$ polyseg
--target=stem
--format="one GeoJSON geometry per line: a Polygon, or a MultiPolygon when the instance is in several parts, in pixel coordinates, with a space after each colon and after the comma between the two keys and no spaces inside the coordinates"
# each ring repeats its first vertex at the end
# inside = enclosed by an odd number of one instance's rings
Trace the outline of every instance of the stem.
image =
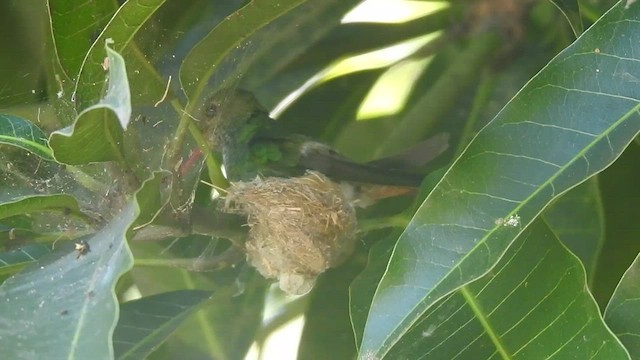
{"type": "Polygon", "coordinates": [[[366,232],[383,229],[390,228],[403,228],[407,226],[409,221],[406,217],[401,214],[391,216],[378,218],[365,219],[358,222],[360,232],[366,232]]]}
{"type": "Polygon", "coordinates": [[[66,169],[80,185],[93,192],[103,194],[107,192],[109,188],[109,186],[97,180],[80,169],[79,167],[70,165],[66,165],[66,169]]]}
{"type": "Polygon", "coordinates": [[[196,206],[192,210],[190,219],[193,233],[211,236],[211,237],[224,238],[230,241],[236,246],[240,248],[244,247],[244,242],[248,234],[248,228],[245,226],[247,222],[246,217],[233,214],[229,214],[209,208],[196,206]]]}
{"type": "Polygon", "coordinates": [[[174,165],[178,163],[178,157],[180,156],[180,152],[183,146],[184,142],[190,123],[190,118],[186,110],[181,107],[177,100],[172,100],[171,104],[174,108],[181,116],[173,138],[170,145],[167,156],[168,160],[169,168],[173,170],[174,165]]]}
{"type": "Polygon", "coordinates": [[[238,262],[242,259],[242,252],[236,248],[232,247],[217,256],[212,257],[208,259],[196,258],[177,259],[137,258],[134,260],[135,266],[150,267],[165,267],[182,268],[190,271],[201,272],[215,271],[229,267],[238,262]]]}
{"type": "Polygon", "coordinates": [[[512,359],[509,352],[506,348],[499,334],[496,333],[495,329],[495,325],[491,324],[487,313],[481,306],[475,294],[472,293],[468,286],[464,286],[459,289],[459,291],[474,314],[476,319],[481,325],[487,335],[493,344],[501,359],[512,359]]]}
{"type": "Polygon", "coordinates": [[[184,144],[185,138],[188,130],[196,143],[198,147],[205,158],[209,179],[211,183],[221,188],[226,189],[229,185],[229,183],[222,173],[221,165],[217,159],[210,150],[206,141],[199,129],[193,122],[189,114],[193,111],[193,106],[188,106],[184,110],[177,100],[172,100],[171,104],[177,112],[182,114],[180,118],[179,123],[168,151],[168,161],[169,169],[174,169],[179,160],[180,152],[184,144]]]}
{"type": "Polygon", "coordinates": [[[220,188],[225,189],[229,187],[229,182],[224,176],[221,169],[221,165],[218,160],[209,149],[206,141],[195,124],[190,123],[189,129],[200,150],[204,156],[209,178],[212,184],[220,188]]]}

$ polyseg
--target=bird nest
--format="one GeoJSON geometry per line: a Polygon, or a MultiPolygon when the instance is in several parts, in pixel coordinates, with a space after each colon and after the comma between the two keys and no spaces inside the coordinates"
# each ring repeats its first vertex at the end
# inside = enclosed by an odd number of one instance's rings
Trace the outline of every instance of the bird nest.
{"type": "Polygon", "coordinates": [[[352,252],[355,246],[356,218],[355,211],[340,186],[318,172],[309,172],[302,177],[286,178],[257,178],[250,182],[238,182],[231,185],[226,196],[225,208],[227,212],[245,214],[248,218],[249,238],[245,245],[248,260],[264,277],[278,279],[280,288],[287,293],[299,295],[306,293],[312,288],[318,275],[327,269],[341,264],[352,252]]]}

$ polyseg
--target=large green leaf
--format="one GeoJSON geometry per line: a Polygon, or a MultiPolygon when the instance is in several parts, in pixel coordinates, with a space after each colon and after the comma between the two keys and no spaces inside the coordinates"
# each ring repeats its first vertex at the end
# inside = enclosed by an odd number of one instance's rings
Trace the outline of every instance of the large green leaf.
{"type": "MultiPolygon", "coordinates": [[[[438,359],[467,358],[480,359],[493,357],[533,359],[544,358],[558,350],[557,358],[581,358],[622,359],[627,358],[624,350],[604,325],[598,309],[591,295],[583,290],[585,286],[584,270],[579,260],[567,251],[544,223],[538,221],[518,237],[498,264],[488,274],[442,299],[429,311],[420,317],[406,335],[391,351],[388,358],[420,358],[438,359]]],[[[376,290],[372,285],[384,274],[384,260],[390,258],[393,245],[388,242],[381,242],[375,246],[370,255],[370,264],[354,283],[351,290],[351,313],[356,339],[361,339],[371,298],[376,290]]]]}
{"type": "Polygon", "coordinates": [[[57,160],[63,163],[74,165],[113,160],[124,161],[123,148],[123,136],[121,127],[125,130],[131,118],[131,98],[124,60],[121,55],[109,48],[109,41],[105,41],[105,46],[108,59],[109,86],[105,95],[100,102],[85,109],[80,113],[72,126],[52,133],[49,139],[49,143],[57,160]],[[116,116],[118,122],[114,121],[112,114],[116,116]]]}
{"type": "Polygon", "coordinates": [[[47,136],[37,126],[26,120],[16,116],[5,114],[0,114],[0,144],[5,144],[19,147],[33,153],[46,160],[53,160],[52,154],[47,142],[47,136]]]}
{"type": "Polygon", "coordinates": [[[48,6],[51,31],[53,36],[56,53],[66,78],[75,81],[78,75],[86,54],[104,27],[117,9],[118,5],[116,1],[94,0],[48,0],[48,6]]]}
{"type": "Polygon", "coordinates": [[[113,336],[115,359],[144,359],[172,333],[200,304],[212,295],[209,291],[183,290],[155,295],[124,303],[120,308],[120,317],[113,336]]]}
{"type": "Polygon", "coordinates": [[[5,300],[0,303],[0,346],[3,350],[3,356],[12,359],[35,358],[40,359],[107,359],[113,357],[111,335],[116,323],[118,310],[114,292],[115,285],[120,276],[132,266],[133,260],[126,241],[126,231],[137,215],[136,204],[130,203],[100,231],[84,239],[90,250],[81,254],[70,247],[63,248],[43,258],[7,280],[0,287],[0,297],[5,300]]]}
{"type": "MultiPolygon", "coordinates": [[[[75,94],[79,109],[84,109],[99,99],[102,92],[105,80],[104,73],[101,65],[105,58],[102,46],[107,39],[112,39],[115,52],[122,53],[127,46],[131,44],[136,34],[153,14],[164,4],[166,0],[140,0],[125,2],[117,11],[105,26],[99,36],[88,51],[77,74],[75,94]]],[[[150,75],[143,80],[150,82],[159,80],[155,71],[150,71],[150,75]]]]}
{"type": "Polygon", "coordinates": [[[217,70],[219,65],[227,55],[251,35],[258,30],[307,0],[288,0],[276,2],[268,0],[256,0],[249,3],[222,21],[193,48],[184,60],[180,70],[180,80],[182,88],[189,99],[197,103],[201,96],[212,74],[217,70]]]}
{"type": "Polygon", "coordinates": [[[606,326],[590,293],[585,290],[585,272],[578,259],[563,246],[543,222],[538,221],[517,238],[501,260],[489,273],[440,300],[432,309],[419,318],[402,340],[386,356],[392,359],[415,359],[419,358],[438,359],[593,359],[614,360],[629,359],[626,350],[606,326]]]}
{"type": "Polygon", "coordinates": [[[640,53],[636,47],[640,42],[640,6],[633,4],[628,9],[620,2],[595,24],[578,40],[554,59],[516,95],[488,126],[484,128],[450,169],[426,200],[400,238],[374,297],[365,328],[360,355],[384,356],[407,332],[420,316],[438,301],[459,287],[480,277],[496,263],[516,236],[555,198],[611,164],[640,130],[639,101],[640,92],[634,74],[640,74],[640,63],[632,54],[640,53]]]}
{"type": "Polygon", "coordinates": [[[583,262],[587,274],[588,284],[592,287],[596,267],[605,238],[604,233],[604,217],[597,177],[594,177],[566,193],[550,206],[544,213],[544,219],[559,239],[583,262]]]}
{"type": "Polygon", "coordinates": [[[65,194],[54,194],[50,195],[34,195],[21,197],[4,202],[0,204],[0,219],[17,215],[33,213],[34,212],[47,210],[52,211],[57,211],[69,215],[74,215],[83,218],[87,217],[80,211],[77,201],[73,196],[65,194]]]}
{"type": "Polygon", "coordinates": [[[626,347],[631,355],[634,359],[640,358],[640,341],[638,340],[640,336],[640,256],[638,256],[627,270],[615,291],[608,304],[604,315],[605,321],[626,347]]]}

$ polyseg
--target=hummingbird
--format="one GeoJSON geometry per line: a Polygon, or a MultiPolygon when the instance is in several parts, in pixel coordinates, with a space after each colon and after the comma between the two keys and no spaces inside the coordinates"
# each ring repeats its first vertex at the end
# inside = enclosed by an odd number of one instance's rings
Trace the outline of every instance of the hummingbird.
{"type": "Polygon", "coordinates": [[[338,182],[408,187],[418,187],[426,174],[428,163],[448,149],[448,134],[439,134],[402,153],[365,163],[356,162],[342,155],[328,145],[303,135],[289,132],[278,121],[271,118],[268,111],[263,107],[251,92],[239,89],[224,89],[217,92],[206,100],[196,117],[207,124],[208,140],[213,148],[221,153],[226,175],[230,181],[251,181],[257,176],[268,176],[283,177],[300,176],[310,170],[317,171],[338,182]]]}

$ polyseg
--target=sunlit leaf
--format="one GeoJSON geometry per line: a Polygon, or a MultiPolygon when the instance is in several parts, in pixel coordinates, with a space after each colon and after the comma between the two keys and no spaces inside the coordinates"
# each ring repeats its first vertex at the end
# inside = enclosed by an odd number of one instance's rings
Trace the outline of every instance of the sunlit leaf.
{"type": "Polygon", "coordinates": [[[512,241],[553,199],[603,169],[615,160],[640,130],[638,83],[630,76],[640,73],[639,62],[633,56],[636,44],[640,44],[640,30],[635,19],[640,16],[640,6],[633,5],[627,9],[620,2],[571,46],[566,49],[540,71],[476,138],[450,169],[419,210],[399,240],[374,297],[364,333],[361,353],[382,357],[403,337],[419,317],[439,300],[457,288],[480,277],[496,263],[512,241]]]}
{"type": "Polygon", "coordinates": [[[611,329],[625,346],[633,358],[635,359],[640,357],[640,341],[638,340],[640,336],[640,256],[638,256],[626,272],[611,298],[604,314],[605,320],[611,329]]]}
{"type": "Polygon", "coordinates": [[[26,120],[16,116],[5,114],[0,114],[0,144],[5,144],[19,147],[41,157],[46,160],[53,160],[51,150],[48,146],[46,135],[38,127],[26,120]]]}
{"type": "Polygon", "coordinates": [[[416,321],[407,334],[386,356],[391,359],[416,358],[441,359],[549,359],[592,359],[615,360],[629,359],[626,351],[605,325],[598,308],[591,294],[585,290],[585,277],[584,270],[577,258],[567,251],[543,222],[536,222],[516,239],[499,263],[488,274],[447,296],[416,321]]]}
{"type": "MultiPolygon", "coordinates": [[[[256,94],[262,99],[268,100],[263,104],[270,107],[272,101],[278,100],[299,86],[321,68],[316,66],[308,67],[310,62],[303,60],[301,66],[290,66],[309,56],[315,61],[318,57],[327,58],[327,52],[333,52],[335,43],[327,43],[324,47],[313,50],[313,46],[330,34],[339,30],[342,16],[361,1],[355,0],[327,0],[323,1],[307,1],[270,23],[268,27],[261,29],[255,41],[261,44],[255,53],[252,65],[243,76],[242,84],[251,90],[263,89],[256,94]],[[283,87],[284,82],[287,86],[283,87]]],[[[356,45],[352,38],[350,44],[356,45]]],[[[332,57],[332,61],[338,57],[332,57]]]]}
{"type": "MultiPolygon", "coordinates": [[[[557,351],[558,358],[571,358],[627,359],[625,351],[607,329],[600,316],[599,311],[591,295],[585,291],[584,271],[579,261],[567,251],[544,223],[538,222],[519,236],[498,264],[488,274],[439,301],[432,309],[420,317],[404,337],[391,351],[388,358],[414,358],[425,357],[433,359],[470,358],[479,359],[490,358],[498,354],[504,358],[544,358],[557,351]]],[[[384,273],[384,260],[391,256],[392,244],[383,242],[376,245],[371,253],[369,265],[352,286],[351,293],[351,315],[357,339],[361,339],[370,302],[375,290],[372,286],[384,273]]]]}
{"type": "Polygon", "coordinates": [[[81,359],[107,359],[113,357],[111,335],[117,319],[117,304],[113,291],[118,278],[133,265],[132,257],[127,245],[126,232],[136,215],[135,203],[127,206],[100,231],[84,239],[89,248],[84,252],[80,252],[71,247],[62,248],[38,261],[7,280],[0,287],[0,295],[5,301],[0,302],[0,344],[4,357],[14,359],[32,358],[81,359]]]}
{"type": "Polygon", "coordinates": [[[120,317],[113,336],[115,359],[144,359],[158,346],[204,301],[210,297],[211,293],[207,291],[184,290],[155,295],[124,303],[120,308],[120,317]]]}
{"type": "MultiPolygon", "coordinates": [[[[407,102],[406,108],[398,122],[389,134],[382,139],[382,143],[377,146],[376,157],[388,156],[402,151],[408,146],[416,144],[432,132],[437,123],[459,104],[461,97],[480,77],[481,73],[476,70],[485,66],[491,61],[501,43],[500,39],[494,32],[486,32],[479,35],[456,55],[428,89],[416,94],[419,98],[414,101],[407,102]]],[[[420,77],[427,77],[429,73],[427,68],[420,77]]],[[[441,40],[437,38],[433,42],[437,44],[441,40]]]]}

